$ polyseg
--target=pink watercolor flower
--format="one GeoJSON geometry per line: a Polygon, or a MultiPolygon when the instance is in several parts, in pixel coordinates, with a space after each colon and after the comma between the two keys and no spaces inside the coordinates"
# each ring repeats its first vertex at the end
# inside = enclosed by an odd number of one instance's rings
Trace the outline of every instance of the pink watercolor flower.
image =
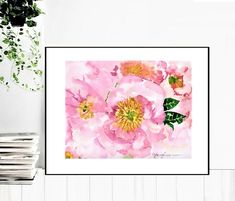
{"type": "Polygon", "coordinates": [[[163,123],[165,116],[163,105],[165,95],[163,90],[160,86],[155,84],[152,82],[133,76],[126,76],[120,81],[115,89],[111,91],[107,99],[109,119],[104,123],[104,131],[98,137],[100,143],[109,153],[112,157],[119,156],[144,157],[150,156],[151,148],[151,143],[166,139],[162,132],[163,130],[163,123]]]}
{"type": "Polygon", "coordinates": [[[191,69],[186,64],[179,68],[176,64],[172,63],[169,67],[167,63],[163,61],[156,62],[152,61],[145,62],[135,61],[119,62],[121,61],[90,61],[88,62],[67,62],[66,79],[66,116],[67,124],[66,147],[66,158],[153,158],[155,154],[166,154],[185,153],[185,156],[190,154],[190,139],[192,100],[191,93],[192,89],[191,84],[191,69]],[[172,111],[185,115],[184,121],[173,129],[167,125],[164,125],[165,113],[163,105],[164,99],[170,97],[179,100],[179,104],[172,111]]]}
{"type": "Polygon", "coordinates": [[[66,143],[65,154],[65,158],[68,159],[72,159],[79,158],[79,156],[76,152],[76,149],[74,145],[73,141],[70,141],[66,143]]]}
{"type": "Polygon", "coordinates": [[[74,80],[74,85],[73,89],[66,89],[66,103],[67,125],[67,139],[74,143],[74,148],[79,156],[83,158],[92,157],[99,157],[97,156],[103,157],[104,155],[102,148],[97,144],[95,140],[98,134],[97,129],[102,128],[104,121],[107,119],[107,115],[105,113],[106,108],[106,104],[104,100],[90,85],[83,81],[79,80],[74,80]]]}
{"type": "Polygon", "coordinates": [[[165,87],[166,89],[170,87],[173,91],[175,96],[176,95],[183,96],[188,96],[190,95],[192,91],[191,80],[191,68],[186,65],[181,66],[183,67],[178,67],[175,63],[167,68],[167,72],[168,76],[166,80],[165,87]],[[169,86],[166,86],[167,85],[169,86]]]}
{"type": "Polygon", "coordinates": [[[90,84],[95,91],[105,99],[109,91],[113,89],[113,88],[120,78],[119,77],[117,72],[118,72],[119,67],[119,62],[108,62],[97,61],[93,62],[87,62],[86,64],[86,68],[89,69],[89,73],[87,73],[84,75],[84,79],[90,84]]]}
{"type": "Polygon", "coordinates": [[[159,61],[157,65],[155,65],[155,62],[150,62],[132,61],[127,61],[129,62],[125,62],[121,63],[121,67],[120,70],[123,76],[128,76],[130,75],[139,77],[145,79],[150,80],[156,83],[156,84],[160,84],[164,79],[164,75],[162,70],[162,66],[164,68],[166,63],[160,62],[159,61]]]}
{"type": "Polygon", "coordinates": [[[86,62],[82,61],[77,62],[75,61],[68,61],[70,62],[66,62],[66,88],[69,89],[74,87],[74,80],[82,80],[90,85],[97,94],[99,94],[104,100],[106,96],[109,91],[114,87],[116,82],[120,79],[117,72],[119,68],[118,66],[120,66],[120,62],[116,61],[110,62],[94,61],[90,61],[86,62]]]}

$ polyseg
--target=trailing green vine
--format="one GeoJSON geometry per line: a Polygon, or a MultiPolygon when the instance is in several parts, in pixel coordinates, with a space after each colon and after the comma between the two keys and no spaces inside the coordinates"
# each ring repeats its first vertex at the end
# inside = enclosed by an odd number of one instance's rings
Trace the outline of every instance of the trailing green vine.
{"type": "MultiPolygon", "coordinates": [[[[41,78],[43,73],[39,66],[39,62],[41,58],[40,47],[40,32],[38,32],[32,27],[28,28],[24,27],[19,28],[15,28],[9,25],[5,26],[0,25],[2,37],[2,45],[0,46],[0,67],[4,67],[1,64],[7,58],[12,64],[10,76],[10,80],[16,84],[23,88],[31,91],[35,91],[39,90],[43,87],[41,83],[41,78]],[[29,76],[33,79],[29,82],[24,79],[26,72],[32,74],[32,76],[29,76]],[[29,45],[30,46],[26,48],[22,43],[22,39],[23,37],[28,40],[29,45]],[[28,51],[24,50],[27,49],[28,51]]],[[[9,82],[6,77],[0,75],[0,84],[4,85],[9,89],[10,87],[9,82]]]]}
{"type": "Polygon", "coordinates": [[[8,90],[13,82],[14,83],[26,90],[35,91],[39,90],[43,87],[41,83],[41,79],[43,72],[40,68],[40,61],[41,57],[40,46],[40,32],[37,32],[34,27],[38,26],[35,18],[44,13],[37,5],[33,0],[0,0],[0,39],[1,37],[0,46],[0,72],[5,74],[0,74],[0,84],[6,86],[8,90]],[[11,69],[3,69],[9,66],[9,62],[11,63],[10,66],[11,69]],[[6,74],[7,70],[11,73],[6,74]]]}

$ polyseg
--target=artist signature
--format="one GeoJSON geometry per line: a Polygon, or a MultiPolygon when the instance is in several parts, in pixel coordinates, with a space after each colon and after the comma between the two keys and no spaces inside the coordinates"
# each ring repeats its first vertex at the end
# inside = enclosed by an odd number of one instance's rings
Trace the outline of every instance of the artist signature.
{"type": "Polygon", "coordinates": [[[172,158],[181,156],[181,154],[167,154],[166,152],[164,153],[152,153],[153,157],[156,158],[172,158]]]}

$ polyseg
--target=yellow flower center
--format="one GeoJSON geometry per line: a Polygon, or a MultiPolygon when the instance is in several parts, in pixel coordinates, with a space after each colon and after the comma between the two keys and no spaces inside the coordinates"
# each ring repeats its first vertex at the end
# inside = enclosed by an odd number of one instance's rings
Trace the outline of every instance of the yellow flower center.
{"type": "Polygon", "coordinates": [[[78,113],[79,112],[81,118],[84,119],[88,119],[93,117],[94,116],[93,109],[93,103],[88,101],[87,99],[85,100],[80,103],[78,108],[77,109],[78,113]]]}
{"type": "Polygon", "coordinates": [[[71,152],[67,151],[65,153],[65,157],[66,159],[70,159],[73,158],[73,154],[71,152]]]}
{"type": "Polygon", "coordinates": [[[135,131],[141,124],[143,120],[143,116],[144,116],[142,103],[138,101],[134,98],[128,98],[127,100],[121,101],[117,103],[118,108],[115,114],[116,120],[115,122],[117,126],[126,132],[128,132],[135,131]]]}

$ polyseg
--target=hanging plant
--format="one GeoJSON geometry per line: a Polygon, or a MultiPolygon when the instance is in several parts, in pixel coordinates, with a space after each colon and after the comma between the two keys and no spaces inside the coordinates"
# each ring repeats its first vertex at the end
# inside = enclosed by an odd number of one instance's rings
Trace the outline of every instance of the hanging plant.
{"type": "Polygon", "coordinates": [[[0,0],[0,16],[2,20],[1,24],[5,26],[9,24],[9,23],[13,26],[18,26],[22,27],[25,23],[30,27],[36,26],[38,24],[33,19],[41,14],[43,14],[42,10],[38,7],[36,3],[33,3],[33,0],[0,0]]]}
{"type": "Polygon", "coordinates": [[[7,60],[12,63],[10,72],[10,76],[0,75],[0,84],[5,85],[9,90],[10,86],[10,81],[25,89],[32,91],[36,91],[42,89],[41,79],[43,72],[39,66],[39,62],[41,58],[40,45],[40,32],[37,32],[34,27],[38,24],[32,19],[43,13],[37,6],[37,5],[30,0],[0,0],[0,18],[2,19],[0,27],[1,30],[0,37],[2,41],[0,45],[0,68],[2,63],[7,60]]]}

